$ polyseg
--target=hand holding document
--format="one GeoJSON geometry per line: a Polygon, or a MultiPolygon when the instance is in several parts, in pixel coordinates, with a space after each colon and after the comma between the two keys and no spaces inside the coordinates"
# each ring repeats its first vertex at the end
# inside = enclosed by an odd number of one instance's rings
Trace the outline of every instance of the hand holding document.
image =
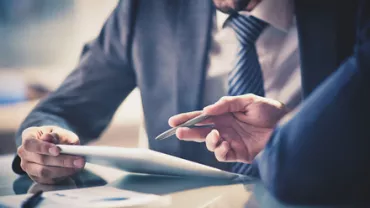
{"type": "Polygon", "coordinates": [[[151,174],[175,176],[190,177],[203,177],[232,180],[237,179],[246,180],[247,176],[244,176],[204,165],[183,159],[147,149],[135,148],[103,147],[105,146],[86,146],[64,145],[58,145],[62,154],[84,156],[88,162],[112,166],[119,168],[126,171],[136,173],[151,174]]]}

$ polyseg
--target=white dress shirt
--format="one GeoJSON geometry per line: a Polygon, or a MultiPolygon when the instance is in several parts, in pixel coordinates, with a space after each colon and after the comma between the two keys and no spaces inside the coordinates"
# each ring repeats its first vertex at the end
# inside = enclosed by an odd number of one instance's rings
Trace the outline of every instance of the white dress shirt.
{"type": "MultiPolygon", "coordinates": [[[[296,107],[300,100],[300,91],[301,85],[298,44],[297,31],[293,19],[293,5],[291,0],[265,0],[260,3],[250,12],[239,12],[244,15],[251,15],[268,23],[269,25],[262,33],[256,42],[256,47],[263,75],[264,81],[265,97],[272,98],[278,100],[286,104],[291,108],[296,107]]],[[[229,16],[217,10],[215,17],[216,19],[213,31],[213,40],[211,49],[209,55],[209,61],[204,96],[204,105],[208,105],[213,103],[223,96],[227,95],[228,89],[228,73],[232,70],[236,56],[238,41],[235,33],[233,29],[224,24],[229,16]]]]}
{"type": "MultiPolygon", "coordinates": [[[[271,98],[281,101],[291,108],[296,107],[300,101],[300,93],[301,83],[297,31],[293,19],[293,6],[291,0],[265,0],[260,3],[250,12],[240,12],[244,15],[251,15],[268,23],[269,25],[262,33],[259,37],[256,43],[256,47],[263,75],[264,81],[265,96],[271,98]]],[[[214,103],[223,96],[227,95],[228,89],[228,73],[232,70],[236,56],[238,41],[235,33],[231,27],[223,26],[229,15],[217,11],[215,17],[212,36],[212,45],[209,54],[207,73],[204,95],[204,106],[214,103]]],[[[140,129],[139,147],[148,148],[148,143],[146,133],[143,124],[140,129]]]]}

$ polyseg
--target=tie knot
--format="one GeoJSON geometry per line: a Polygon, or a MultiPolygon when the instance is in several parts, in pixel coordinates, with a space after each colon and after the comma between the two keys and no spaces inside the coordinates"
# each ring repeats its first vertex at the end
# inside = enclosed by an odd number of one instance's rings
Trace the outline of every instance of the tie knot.
{"type": "Polygon", "coordinates": [[[267,25],[267,23],[263,21],[252,16],[246,16],[236,13],[231,16],[228,23],[234,30],[236,33],[238,39],[242,45],[249,45],[254,44],[263,30],[267,25]]]}

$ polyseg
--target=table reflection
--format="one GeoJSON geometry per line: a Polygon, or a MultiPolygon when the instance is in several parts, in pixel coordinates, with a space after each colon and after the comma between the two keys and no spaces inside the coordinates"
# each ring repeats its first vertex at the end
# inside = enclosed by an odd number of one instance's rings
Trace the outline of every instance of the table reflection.
{"type": "Polygon", "coordinates": [[[117,180],[110,184],[112,186],[123,189],[128,190],[144,193],[149,193],[153,194],[162,195],[178,192],[189,190],[203,188],[201,187],[230,185],[238,183],[238,182],[227,180],[219,180],[207,178],[190,178],[153,175],[130,174],[117,180]]]}
{"type": "MultiPolygon", "coordinates": [[[[291,206],[280,203],[272,196],[268,193],[261,182],[257,180],[240,182],[205,178],[189,178],[136,174],[131,174],[121,170],[98,165],[87,164],[84,170],[73,177],[67,179],[60,184],[56,185],[44,185],[35,183],[27,176],[18,176],[9,168],[0,169],[0,196],[19,194],[34,193],[40,190],[47,191],[71,189],[101,186],[105,185],[136,192],[147,193],[168,196],[172,198],[170,207],[182,208],[195,207],[203,207],[222,208],[226,207],[245,208],[270,207],[278,208],[281,207],[313,207],[311,206],[291,206]]],[[[13,155],[0,157],[0,167],[11,167],[13,155]]]]}
{"type": "Polygon", "coordinates": [[[48,185],[36,183],[34,182],[26,175],[18,177],[13,183],[13,190],[15,194],[19,194],[34,193],[40,190],[45,191],[62,190],[80,188],[84,188],[98,186],[106,185],[107,183],[106,181],[97,175],[87,170],[83,170],[78,174],[72,177],[66,179],[57,184],[53,185],[48,185]]]}

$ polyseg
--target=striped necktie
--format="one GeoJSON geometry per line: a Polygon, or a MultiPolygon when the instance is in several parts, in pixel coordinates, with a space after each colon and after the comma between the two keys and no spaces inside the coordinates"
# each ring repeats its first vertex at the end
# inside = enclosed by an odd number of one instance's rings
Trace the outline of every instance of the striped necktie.
{"type": "MultiPolygon", "coordinates": [[[[259,36],[267,25],[266,23],[252,16],[246,16],[238,14],[232,15],[227,23],[235,32],[239,44],[234,67],[228,76],[228,85],[229,83],[228,95],[234,96],[251,93],[261,96],[264,96],[263,78],[261,68],[256,50],[255,43],[259,36]]],[[[232,172],[243,174],[248,174],[251,170],[251,165],[242,163],[234,163],[232,166],[232,172]]]]}

